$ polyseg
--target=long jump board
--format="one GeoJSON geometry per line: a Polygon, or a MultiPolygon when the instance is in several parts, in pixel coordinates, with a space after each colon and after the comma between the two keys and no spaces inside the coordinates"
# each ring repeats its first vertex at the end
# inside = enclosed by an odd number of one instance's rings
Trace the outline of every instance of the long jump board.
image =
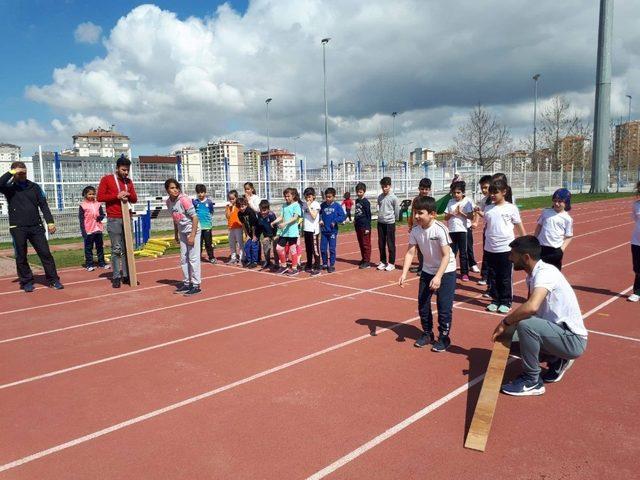
{"type": "Polygon", "coordinates": [[[128,202],[121,202],[123,222],[123,226],[125,241],[127,269],[129,274],[130,284],[131,287],[135,287],[138,285],[134,251],[134,244],[131,223],[131,219],[128,202]]]}
{"type": "Polygon", "coordinates": [[[498,397],[510,351],[511,341],[513,331],[509,331],[506,335],[504,333],[494,344],[491,356],[483,382],[478,400],[464,447],[470,449],[481,451],[485,451],[487,441],[495,411],[498,397]]]}

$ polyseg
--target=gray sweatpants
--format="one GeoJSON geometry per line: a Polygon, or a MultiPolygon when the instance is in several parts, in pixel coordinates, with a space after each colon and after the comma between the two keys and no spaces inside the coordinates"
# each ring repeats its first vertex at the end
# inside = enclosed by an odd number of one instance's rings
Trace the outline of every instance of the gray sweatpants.
{"type": "Polygon", "coordinates": [[[121,269],[122,271],[122,276],[127,277],[128,275],[128,271],[126,257],[126,250],[124,241],[123,218],[108,218],[106,227],[111,243],[111,259],[113,271],[113,275],[112,278],[116,279],[121,278],[121,269]]]}
{"type": "Polygon", "coordinates": [[[194,245],[188,245],[187,239],[190,233],[179,233],[181,266],[183,273],[183,280],[184,284],[191,284],[198,287],[201,283],[201,258],[200,253],[201,231],[198,231],[195,236],[194,245]]]}
{"type": "Polygon", "coordinates": [[[229,230],[228,234],[230,251],[231,253],[231,258],[242,260],[244,253],[243,228],[235,228],[229,230]],[[236,248],[239,251],[236,255],[236,248]]]}
{"type": "Polygon", "coordinates": [[[512,341],[519,343],[519,350],[523,367],[523,373],[528,379],[537,381],[541,372],[540,361],[544,360],[551,363],[560,358],[565,359],[576,359],[584,353],[587,343],[586,339],[559,325],[538,317],[532,317],[518,323],[512,341]]]}

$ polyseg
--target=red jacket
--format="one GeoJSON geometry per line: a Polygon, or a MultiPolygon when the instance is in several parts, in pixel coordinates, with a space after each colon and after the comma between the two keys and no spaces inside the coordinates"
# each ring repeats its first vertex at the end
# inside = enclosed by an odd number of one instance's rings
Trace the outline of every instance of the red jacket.
{"type": "Polygon", "coordinates": [[[122,213],[121,202],[117,196],[119,192],[118,187],[115,182],[116,177],[121,191],[128,191],[129,193],[128,201],[131,203],[137,203],[137,195],[132,180],[127,177],[126,182],[115,174],[107,174],[100,181],[97,193],[97,201],[106,203],[106,212],[108,218],[122,218],[122,213]]]}

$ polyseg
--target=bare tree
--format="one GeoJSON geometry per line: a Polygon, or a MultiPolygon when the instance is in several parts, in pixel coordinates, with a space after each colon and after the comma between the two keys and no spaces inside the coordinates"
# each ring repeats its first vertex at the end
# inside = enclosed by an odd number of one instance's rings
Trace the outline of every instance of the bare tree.
{"type": "MultiPolygon", "coordinates": [[[[393,160],[393,141],[391,137],[387,132],[380,130],[373,139],[364,139],[357,145],[356,158],[360,161],[362,165],[382,165],[391,166],[393,160]]],[[[402,155],[403,149],[400,149],[400,155],[402,155]]],[[[397,148],[395,153],[398,153],[397,148]]]]}
{"type": "Polygon", "coordinates": [[[456,150],[461,157],[473,161],[483,169],[489,167],[508,151],[511,141],[510,133],[507,127],[503,125],[479,103],[469,114],[467,122],[459,127],[458,133],[454,138],[456,150]]]}
{"type": "Polygon", "coordinates": [[[562,140],[569,136],[576,135],[581,122],[578,116],[574,114],[570,111],[571,106],[569,101],[565,97],[559,96],[555,96],[552,100],[550,105],[545,108],[541,115],[541,136],[543,145],[550,151],[551,168],[555,171],[560,170],[560,166],[562,162],[566,163],[566,159],[561,159],[560,155],[562,148],[562,140]]]}

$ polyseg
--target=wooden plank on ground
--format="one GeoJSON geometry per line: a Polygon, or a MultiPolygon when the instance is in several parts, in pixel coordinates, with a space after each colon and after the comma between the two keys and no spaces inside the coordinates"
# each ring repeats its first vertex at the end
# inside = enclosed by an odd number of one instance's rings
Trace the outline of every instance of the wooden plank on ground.
{"type": "Polygon", "coordinates": [[[481,389],[464,447],[484,452],[488,438],[507,362],[509,355],[513,330],[511,329],[494,343],[490,359],[481,389]]]}
{"type": "Polygon", "coordinates": [[[134,251],[134,243],[131,224],[131,219],[128,202],[121,202],[123,222],[123,227],[125,242],[125,251],[127,266],[131,287],[135,287],[138,285],[134,251]]]}

